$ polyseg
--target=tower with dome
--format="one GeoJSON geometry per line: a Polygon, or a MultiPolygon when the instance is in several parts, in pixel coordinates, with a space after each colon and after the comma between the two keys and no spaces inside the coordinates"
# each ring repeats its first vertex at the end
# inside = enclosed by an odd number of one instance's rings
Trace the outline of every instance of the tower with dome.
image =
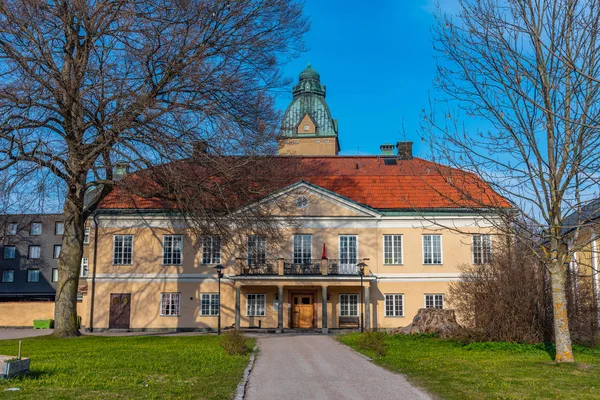
{"type": "Polygon", "coordinates": [[[340,149],[338,138],[338,127],[337,120],[333,119],[326,100],[326,86],[321,83],[319,73],[309,65],[300,73],[298,83],[292,88],[293,98],[284,115],[279,136],[279,155],[295,155],[308,156],[312,155],[329,156],[336,156],[340,149]]]}

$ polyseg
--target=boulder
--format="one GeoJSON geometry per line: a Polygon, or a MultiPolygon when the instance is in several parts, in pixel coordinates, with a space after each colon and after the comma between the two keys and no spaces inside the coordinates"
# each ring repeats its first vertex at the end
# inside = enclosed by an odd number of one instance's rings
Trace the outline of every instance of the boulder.
{"type": "Polygon", "coordinates": [[[411,324],[405,327],[401,327],[394,330],[390,333],[414,334],[427,333],[425,334],[434,333],[443,338],[448,338],[454,336],[461,328],[456,319],[454,310],[427,308],[422,308],[414,318],[411,324]]]}

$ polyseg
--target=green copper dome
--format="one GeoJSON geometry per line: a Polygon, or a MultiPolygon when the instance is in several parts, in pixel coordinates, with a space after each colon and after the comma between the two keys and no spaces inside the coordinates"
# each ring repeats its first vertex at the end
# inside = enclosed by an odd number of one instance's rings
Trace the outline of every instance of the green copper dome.
{"type": "MultiPolygon", "coordinates": [[[[298,136],[298,126],[307,113],[317,127],[316,133],[311,136],[337,136],[337,121],[332,118],[329,108],[325,100],[326,94],[326,86],[320,83],[320,76],[318,72],[312,68],[310,64],[300,73],[298,82],[293,88],[293,100],[285,112],[282,123],[281,130],[281,136],[298,136]]],[[[310,136],[303,133],[302,136],[310,136]]]]}
{"type": "Polygon", "coordinates": [[[309,63],[306,69],[301,72],[298,79],[302,80],[313,79],[319,81],[320,81],[320,75],[317,71],[312,68],[310,63],[309,63]]]}

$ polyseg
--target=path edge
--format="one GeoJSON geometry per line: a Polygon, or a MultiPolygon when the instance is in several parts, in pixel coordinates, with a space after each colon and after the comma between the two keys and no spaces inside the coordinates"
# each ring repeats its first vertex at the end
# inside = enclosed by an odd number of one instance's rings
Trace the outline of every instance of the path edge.
{"type": "Polygon", "coordinates": [[[241,400],[245,399],[250,374],[253,368],[255,361],[256,356],[258,352],[258,346],[255,346],[250,357],[248,364],[244,372],[244,375],[241,381],[238,385],[236,390],[236,394],[233,400],[241,400]]]}

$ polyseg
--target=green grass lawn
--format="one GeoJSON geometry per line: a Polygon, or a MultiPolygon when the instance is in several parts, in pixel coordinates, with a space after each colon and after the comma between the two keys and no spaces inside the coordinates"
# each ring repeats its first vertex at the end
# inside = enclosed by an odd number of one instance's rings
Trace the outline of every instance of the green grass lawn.
{"type": "MultiPolygon", "coordinates": [[[[31,358],[31,372],[29,376],[10,380],[0,380],[0,398],[38,399],[101,398],[126,398],[163,399],[170,398],[193,399],[229,399],[233,396],[250,356],[228,356],[220,346],[218,337],[205,335],[173,337],[151,336],[125,337],[99,337],[87,336],[71,339],[54,339],[50,337],[23,339],[22,356],[31,358]],[[14,387],[20,388],[20,392],[7,392],[3,390],[14,387]]],[[[16,355],[19,342],[15,340],[0,341],[0,354],[16,355]]],[[[248,341],[249,347],[254,345],[254,339],[248,341]]]]}
{"type": "Polygon", "coordinates": [[[575,346],[576,364],[557,364],[552,361],[552,349],[541,345],[525,345],[505,343],[477,343],[465,345],[452,341],[428,337],[420,337],[401,335],[388,335],[385,339],[387,353],[383,356],[378,356],[371,351],[361,350],[358,345],[360,334],[354,333],[338,337],[340,341],[373,358],[375,363],[391,370],[403,373],[415,384],[444,399],[600,399],[600,348],[593,349],[575,346]]]}

